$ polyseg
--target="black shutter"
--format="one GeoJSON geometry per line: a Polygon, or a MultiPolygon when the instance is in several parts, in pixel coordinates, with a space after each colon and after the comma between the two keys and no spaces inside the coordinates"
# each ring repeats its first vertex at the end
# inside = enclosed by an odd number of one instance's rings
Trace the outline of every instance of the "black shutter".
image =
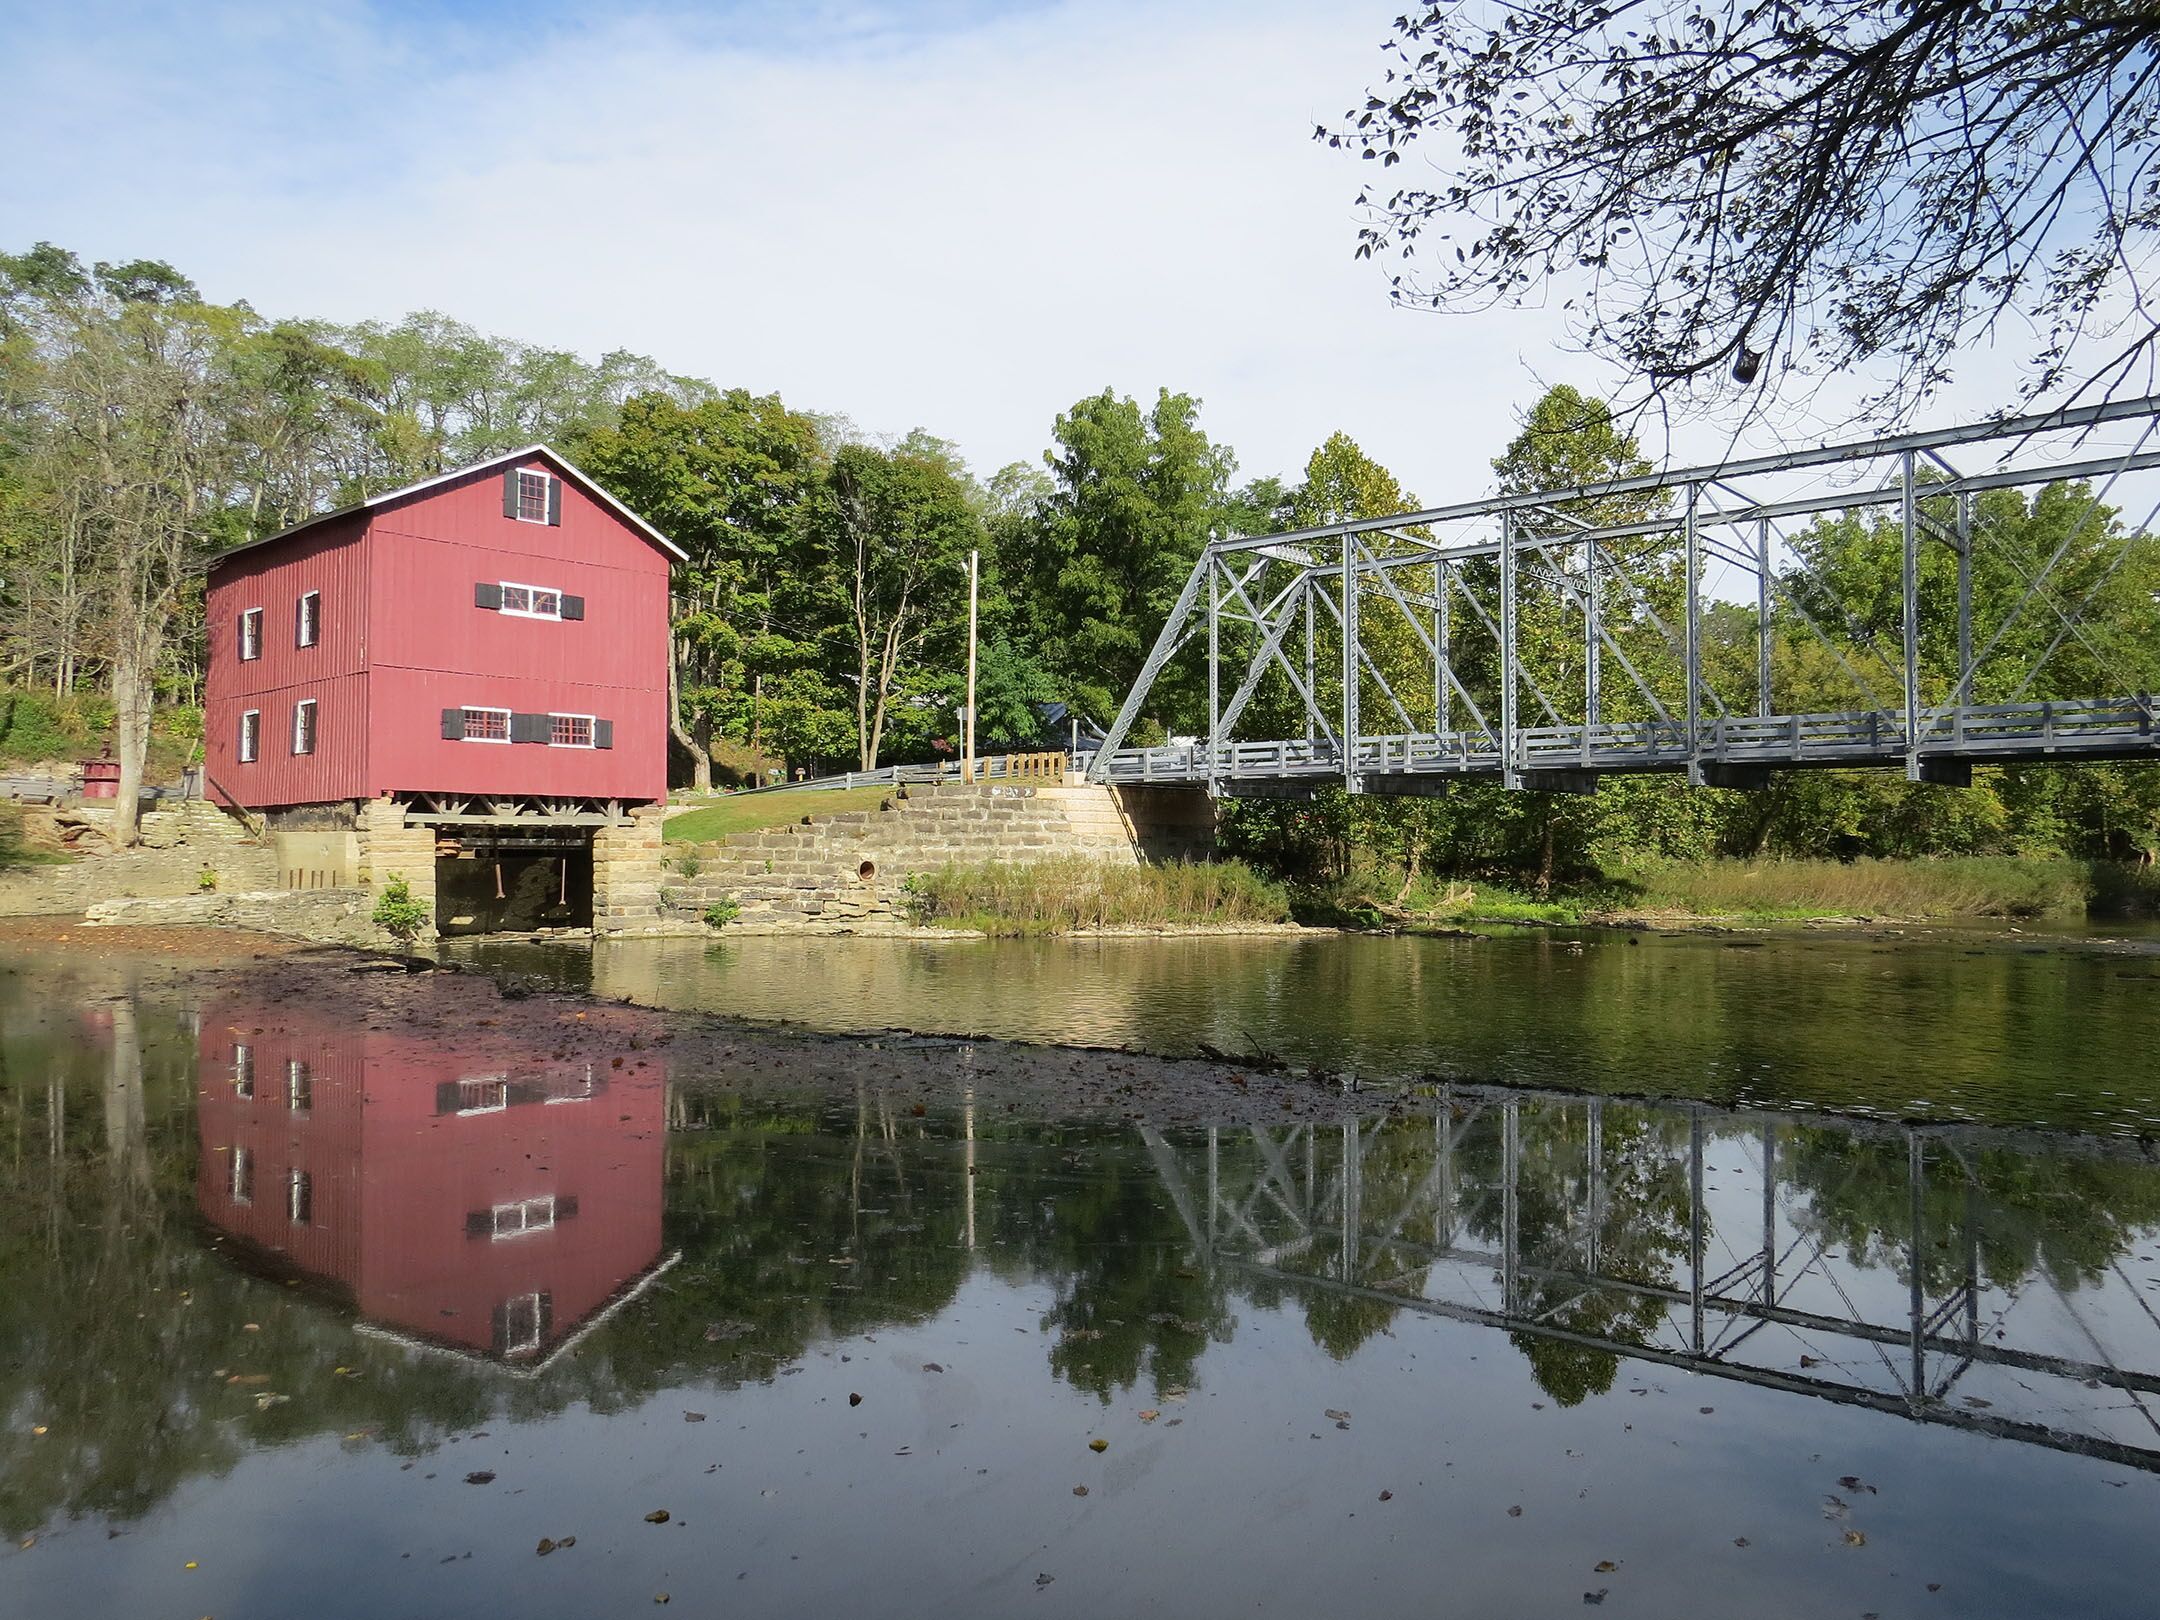
{"type": "Polygon", "coordinates": [[[499,583],[483,582],[476,582],[474,589],[474,604],[479,608],[499,611],[502,606],[502,588],[499,583]]]}
{"type": "Polygon", "coordinates": [[[560,599],[560,619],[568,621],[582,621],[585,616],[585,602],[583,596],[563,595],[560,599]]]}
{"type": "Polygon", "coordinates": [[[514,713],[510,717],[509,733],[511,743],[549,743],[552,727],[550,715],[514,713]]]}
{"type": "Polygon", "coordinates": [[[597,749],[612,749],[613,744],[612,721],[608,719],[595,719],[593,723],[593,746],[597,749]]]}
{"type": "Polygon", "coordinates": [[[519,470],[513,467],[505,472],[503,483],[503,509],[505,517],[515,519],[519,514],[519,470]]]}
{"type": "Polygon", "coordinates": [[[541,1291],[538,1300],[538,1335],[543,1349],[552,1336],[553,1320],[552,1295],[547,1291],[541,1291]]]}
{"type": "Polygon", "coordinates": [[[455,1113],[459,1110],[460,1088],[456,1081],[438,1083],[436,1087],[436,1103],[435,1108],[438,1115],[455,1113]]]}
{"type": "Polygon", "coordinates": [[[576,1217],[579,1211],[579,1200],[575,1195],[567,1197],[557,1197],[555,1204],[554,1214],[557,1221],[565,1220],[576,1217]]]}
{"type": "Polygon", "coordinates": [[[561,480],[550,475],[547,486],[547,523],[551,526],[560,526],[561,516],[561,480]]]}
{"type": "Polygon", "coordinates": [[[464,708],[444,708],[441,712],[441,735],[444,740],[463,740],[465,735],[464,708]]]}
{"type": "Polygon", "coordinates": [[[493,1216],[490,1210],[470,1211],[465,1218],[465,1234],[468,1239],[491,1237],[493,1228],[493,1216]]]}

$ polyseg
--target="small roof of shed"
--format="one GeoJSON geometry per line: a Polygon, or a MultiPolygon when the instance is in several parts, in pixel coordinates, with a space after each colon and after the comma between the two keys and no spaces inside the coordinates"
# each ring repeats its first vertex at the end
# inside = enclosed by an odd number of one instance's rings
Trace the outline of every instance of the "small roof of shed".
{"type": "Polygon", "coordinates": [[[329,521],[356,513],[392,506],[446,484],[534,458],[542,458],[677,561],[688,561],[687,553],[559,453],[544,444],[534,444],[395,489],[371,495],[358,502],[318,515],[273,534],[223,550],[208,560],[211,568],[232,556],[293,538],[329,521]]]}

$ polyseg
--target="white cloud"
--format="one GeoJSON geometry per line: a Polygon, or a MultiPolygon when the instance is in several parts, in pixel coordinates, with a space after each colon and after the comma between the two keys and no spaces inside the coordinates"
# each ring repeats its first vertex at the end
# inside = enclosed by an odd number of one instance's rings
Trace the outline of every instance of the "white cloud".
{"type": "MultiPolygon", "coordinates": [[[[490,331],[594,354],[618,346],[891,433],[919,425],[958,441],[979,472],[1040,455],[1056,411],[1106,385],[1148,400],[1159,385],[1198,393],[1209,433],[1236,448],[1245,472],[1294,474],[1329,431],[1346,430],[1429,502],[1480,494],[1519,409],[1549,380],[1598,384],[1598,371],[1563,348],[1556,311],[1445,317],[1390,309],[1382,270],[1351,258],[1359,164],[1310,140],[1377,76],[1391,9],[1287,0],[1216,0],[1173,7],[1109,0],[999,9],[983,4],[623,12],[589,24],[483,3],[457,13],[343,1],[300,10],[236,3],[174,13],[0,3],[24,92],[0,112],[0,139],[30,157],[0,174],[0,246],[49,237],[92,257],[164,256],[221,299],[247,298],[266,313],[358,320],[435,307],[490,331]]],[[[1707,427],[1682,436],[1682,455],[1716,456],[1724,443],[1707,427]]]]}

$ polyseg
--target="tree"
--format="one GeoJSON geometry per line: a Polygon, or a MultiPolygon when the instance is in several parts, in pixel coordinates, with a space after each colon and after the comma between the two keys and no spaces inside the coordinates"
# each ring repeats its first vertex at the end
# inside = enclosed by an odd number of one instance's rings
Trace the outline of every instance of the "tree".
{"type": "Polygon", "coordinates": [[[982,527],[963,472],[944,445],[918,434],[889,452],[853,443],[835,453],[814,519],[829,595],[837,601],[852,666],[846,676],[854,686],[858,767],[875,767],[895,700],[938,701],[921,687],[932,671],[924,660],[943,652],[948,679],[965,621],[967,551],[981,545],[982,527]]]}
{"type": "Polygon", "coordinates": [[[759,746],[766,682],[815,660],[817,635],[807,620],[806,502],[816,488],[823,460],[814,419],[786,408],[777,395],[754,396],[738,388],[689,406],[663,394],[637,394],[622,405],[619,424],[589,433],[579,448],[591,474],[690,554],[674,571],[671,735],[692,761],[694,785],[703,792],[711,786],[711,752],[716,732],[728,726],[759,746]]]}
{"type": "Polygon", "coordinates": [[[1728,370],[1744,389],[1768,362],[1818,381],[1873,360],[1887,364],[1870,407],[1894,417],[1945,384],[1957,349],[2003,329],[2032,332],[2025,397],[2099,391],[2151,368],[2160,319],[2141,299],[2149,238],[2160,221],[2160,16],[2143,6],[1973,5],[1960,0],[1821,0],[1809,6],[1694,0],[1614,7],[1599,0],[1529,0],[1520,4],[1424,4],[1397,18],[1386,81],[1319,139],[1390,167],[1427,145],[1448,148],[1447,179],[1365,190],[1359,256],[1397,255],[1396,300],[1452,311],[1546,299],[1562,288],[1580,340],[1652,391],[1714,388],[1728,370]]]}
{"type": "MultiPolygon", "coordinates": [[[[1150,411],[1109,390],[1078,402],[1055,422],[1055,446],[1045,454],[1055,485],[1044,502],[1023,577],[1042,657],[1076,708],[1105,722],[1117,710],[1208,539],[1223,528],[1225,494],[1236,460],[1226,448],[1212,445],[1198,423],[1199,401],[1164,389],[1150,411]]],[[[1190,718],[1192,677],[1183,671],[1155,687],[1164,710],[1151,719],[1190,718]]]]}

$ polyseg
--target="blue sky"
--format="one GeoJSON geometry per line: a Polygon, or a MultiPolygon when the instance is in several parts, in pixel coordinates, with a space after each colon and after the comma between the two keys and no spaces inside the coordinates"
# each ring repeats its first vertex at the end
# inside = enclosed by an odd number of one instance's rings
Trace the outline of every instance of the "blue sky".
{"type": "MultiPolygon", "coordinates": [[[[1357,163],[1310,140],[1377,77],[1396,0],[1097,0],[636,7],[339,0],[282,7],[227,0],[178,7],[0,2],[16,95],[0,107],[0,247],[50,238],[91,258],[166,257],[219,299],[247,298],[264,313],[353,321],[433,307],[492,332],[595,354],[619,347],[891,434],[921,426],[957,441],[979,473],[1041,454],[1055,412],[1108,385],[1146,399],[1162,384],[1202,396],[1204,425],[1238,452],[1244,473],[1294,473],[1328,432],[1346,430],[1428,501],[1480,493],[1522,407],[1550,380],[1600,385],[1548,309],[1450,318],[1390,309],[1382,270],[1353,260],[1357,163]]],[[[1716,454],[1715,434],[1698,434],[1679,454],[1716,454]]]]}

